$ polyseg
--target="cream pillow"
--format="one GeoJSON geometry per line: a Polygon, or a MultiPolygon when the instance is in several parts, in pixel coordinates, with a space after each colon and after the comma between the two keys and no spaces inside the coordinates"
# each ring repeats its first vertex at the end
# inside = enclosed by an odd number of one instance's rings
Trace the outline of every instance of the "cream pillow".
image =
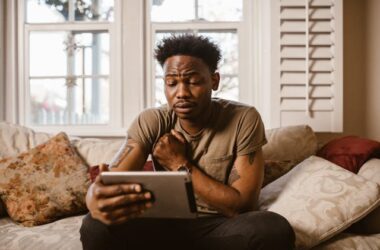
{"type": "MultiPolygon", "coordinates": [[[[356,233],[367,234],[380,234],[380,204],[378,207],[364,218],[358,222],[354,224],[350,230],[356,233]]],[[[364,163],[357,174],[367,179],[380,185],[380,159],[375,158],[370,160],[364,163]]]]}
{"type": "Polygon", "coordinates": [[[102,163],[110,163],[110,162],[116,154],[122,145],[125,139],[114,139],[110,140],[102,139],[88,138],[86,139],[72,140],[72,144],[74,145],[78,152],[81,156],[86,162],[89,166],[93,166],[98,165],[102,163]]]}
{"type": "Polygon", "coordinates": [[[326,160],[315,156],[312,156],[307,159],[298,165],[285,175],[263,188],[260,195],[259,204],[261,210],[267,210],[275,212],[285,217],[293,227],[296,235],[296,245],[297,249],[308,249],[332,237],[345,229],[368,214],[380,204],[380,186],[373,182],[369,181],[346,170],[326,160]]]}

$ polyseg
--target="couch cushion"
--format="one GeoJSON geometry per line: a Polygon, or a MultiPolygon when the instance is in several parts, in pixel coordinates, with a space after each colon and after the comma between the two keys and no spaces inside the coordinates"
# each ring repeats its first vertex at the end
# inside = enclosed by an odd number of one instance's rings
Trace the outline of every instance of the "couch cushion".
{"type": "Polygon", "coordinates": [[[102,163],[110,163],[110,162],[116,154],[122,145],[125,139],[103,139],[87,138],[85,139],[76,139],[72,140],[72,143],[76,148],[78,152],[86,162],[89,166],[93,166],[98,165],[102,163]]]}
{"type": "Polygon", "coordinates": [[[30,226],[42,224],[50,222],[64,216],[75,214],[86,210],[85,201],[85,196],[89,184],[88,169],[86,165],[71,145],[68,138],[65,133],[61,133],[46,142],[26,152],[14,157],[6,158],[0,161],[0,196],[6,206],[9,216],[14,220],[26,226],[30,226]]]}
{"type": "Polygon", "coordinates": [[[49,134],[45,133],[40,133],[36,132],[31,129],[25,127],[4,122],[0,122],[0,159],[6,157],[14,156],[22,152],[24,152],[46,141],[53,136],[49,134]]]}
{"type": "Polygon", "coordinates": [[[380,249],[380,234],[366,235],[359,235],[344,233],[342,233],[316,247],[312,250],[376,250],[380,249]]]}
{"type": "Polygon", "coordinates": [[[259,201],[260,209],[272,211],[280,214],[287,218],[296,233],[296,243],[297,249],[308,249],[332,237],[345,229],[369,213],[380,204],[380,186],[360,176],[358,176],[320,157],[311,156],[291,170],[290,172],[271,183],[262,189],[259,201]]]}
{"type": "Polygon", "coordinates": [[[291,126],[280,128],[266,130],[266,136],[268,143],[263,146],[263,151],[264,159],[268,160],[285,161],[292,161],[296,164],[302,161],[308,157],[316,153],[317,149],[317,139],[315,134],[309,126],[305,125],[301,125],[299,126],[291,126]]]}
{"type": "Polygon", "coordinates": [[[288,160],[288,161],[269,160],[265,160],[264,169],[264,176],[263,187],[277,179],[282,176],[288,172],[295,166],[296,166],[296,162],[288,160]]]}
{"type": "Polygon", "coordinates": [[[48,224],[27,228],[22,227],[14,222],[8,217],[0,219],[0,249],[9,250],[54,250],[58,249],[63,250],[73,250],[82,249],[82,244],[81,244],[79,231],[83,216],[75,216],[59,220],[48,224]]]}
{"type": "Polygon", "coordinates": [[[362,165],[368,160],[374,157],[380,158],[380,142],[375,141],[355,136],[347,136],[332,140],[322,147],[317,153],[317,155],[330,161],[352,172],[357,173],[362,165]]]}

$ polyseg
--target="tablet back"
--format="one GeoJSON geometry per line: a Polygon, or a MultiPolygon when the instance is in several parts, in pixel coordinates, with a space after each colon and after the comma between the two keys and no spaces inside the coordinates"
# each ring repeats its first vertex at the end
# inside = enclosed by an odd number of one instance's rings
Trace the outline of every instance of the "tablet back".
{"type": "Polygon", "coordinates": [[[140,172],[101,172],[101,178],[104,184],[125,183],[137,183],[141,184],[144,190],[152,192],[154,199],[153,206],[144,212],[141,217],[152,218],[195,218],[197,214],[195,201],[191,179],[191,176],[185,172],[140,172]]]}

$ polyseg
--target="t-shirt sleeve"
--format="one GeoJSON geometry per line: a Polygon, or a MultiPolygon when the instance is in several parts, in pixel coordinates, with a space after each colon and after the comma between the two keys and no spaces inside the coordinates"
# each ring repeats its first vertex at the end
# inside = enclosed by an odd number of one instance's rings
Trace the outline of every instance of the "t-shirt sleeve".
{"type": "Polygon", "coordinates": [[[144,150],[149,154],[152,152],[152,148],[155,143],[165,132],[163,128],[164,126],[164,122],[162,118],[162,115],[158,109],[149,109],[142,111],[138,116],[132,123],[127,132],[128,133],[128,137],[134,140],[141,145],[144,150]]]}
{"type": "Polygon", "coordinates": [[[256,109],[252,107],[247,110],[242,117],[239,128],[237,138],[237,155],[245,155],[254,152],[267,143],[265,135],[265,128],[260,115],[256,109]]]}

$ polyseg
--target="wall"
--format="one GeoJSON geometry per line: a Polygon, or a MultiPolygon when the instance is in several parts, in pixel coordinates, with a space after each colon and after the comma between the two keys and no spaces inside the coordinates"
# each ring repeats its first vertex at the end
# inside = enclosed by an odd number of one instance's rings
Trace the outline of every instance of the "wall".
{"type": "MultiPolygon", "coordinates": [[[[344,0],[343,10],[344,36],[344,101],[344,134],[351,134],[365,137],[380,141],[380,13],[380,0],[344,0]]],[[[323,142],[343,134],[322,133],[317,135],[323,142]]]]}
{"type": "Polygon", "coordinates": [[[366,44],[366,18],[366,1],[362,0],[343,0],[343,75],[344,87],[343,100],[343,113],[344,117],[343,124],[343,133],[318,133],[318,138],[322,143],[330,140],[333,138],[344,135],[351,135],[366,136],[366,126],[367,122],[366,115],[366,51],[365,52],[366,44]]]}
{"type": "Polygon", "coordinates": [[[353,134],[361,136],[365,136],[366,125],[367,121],[366,116],[366,71],[366,29],[363,27],[366,27],[366,5],[364,0],[344,0],[343,6],[344,44],[343,52],[344,60],[344,78],[344,134],[353,134]]]}
{"type": "Polygon", "coordinates": [[[366,117],[366,136],[380,141],[380,0],[366,0],[366,46],[367,50],[366,55],[366,117]]]}

